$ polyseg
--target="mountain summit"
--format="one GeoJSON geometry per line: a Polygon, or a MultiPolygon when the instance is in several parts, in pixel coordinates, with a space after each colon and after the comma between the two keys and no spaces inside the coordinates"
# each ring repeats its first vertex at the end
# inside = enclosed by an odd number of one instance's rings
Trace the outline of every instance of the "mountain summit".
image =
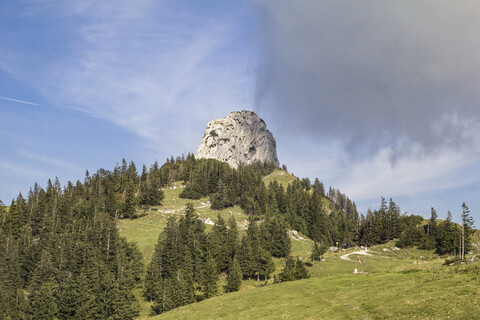
{"type": "Polygon", "coordinates": [[[256,161],[265,162],[274,162],[278,167],[279,163],[276,151],[276,142],[271,132],[267,130],[265,122],[252,111],[241,111],[231,112],[226,118],[212,120],[207,124],[204,135],[196,153],[196,158],[211,158],[226,162],[232,167],[236,168],[242,164],[250,164],[256,161]]]}

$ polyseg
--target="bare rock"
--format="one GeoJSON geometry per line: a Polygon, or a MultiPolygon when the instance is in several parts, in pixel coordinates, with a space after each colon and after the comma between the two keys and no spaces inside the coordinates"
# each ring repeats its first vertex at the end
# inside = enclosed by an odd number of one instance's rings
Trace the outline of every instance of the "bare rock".
{"type": "Polygon", "coordinates": [[[265,162],[272,162],[278,166],[279,164],[276,151],[276,142],[271,132],[267,130],[265,122],[253,112],[244,110],[239,112],[231,112],[226,118],[212,120],[207,124],[204,135],[196,153],[196,158],[205,158],[216,159],[227,163],[232,167],[236,168],[243,164],[250,164],[256,161],[265,162]]]}

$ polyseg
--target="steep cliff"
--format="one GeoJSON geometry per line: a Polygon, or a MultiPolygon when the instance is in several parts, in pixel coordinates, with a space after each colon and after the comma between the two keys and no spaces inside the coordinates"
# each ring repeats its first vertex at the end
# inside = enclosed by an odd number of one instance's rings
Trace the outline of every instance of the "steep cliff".
{"type": "Polygon", "coordinates": [[[279,163],[276,151],[276,143],[271,132],[267,130],[265,122],[253,112],[244,110],[239,112],[231,112],[226,118],[212,120],[207,124],[203,138],[199,146],[196,154],[196,158],[211,158],[226,162],[231,166],[236,168],[241,164],[249,164],[256,161],[265,162],[274,162],[278,167],[279,163]]]}

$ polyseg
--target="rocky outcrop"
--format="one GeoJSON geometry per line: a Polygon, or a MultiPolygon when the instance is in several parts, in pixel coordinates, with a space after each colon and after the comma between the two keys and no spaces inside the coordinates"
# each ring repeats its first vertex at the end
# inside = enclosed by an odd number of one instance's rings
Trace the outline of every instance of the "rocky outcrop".
{"type": "Polygon", "coordinates": [[[265,122],[253,112],[249,111],[241,111],[239,112],[231,112],[226,118],[212,120],[207,124],[203,138],[199,146],[196,154],[196,158],[211,158],[226,162],[231,166],[235,168],[242,164],[250,164],[255,161],[266,162],[274,162],[278,167],[279,163],[276,151],[276,143],[271,132],[267,130],[265,122]]]}

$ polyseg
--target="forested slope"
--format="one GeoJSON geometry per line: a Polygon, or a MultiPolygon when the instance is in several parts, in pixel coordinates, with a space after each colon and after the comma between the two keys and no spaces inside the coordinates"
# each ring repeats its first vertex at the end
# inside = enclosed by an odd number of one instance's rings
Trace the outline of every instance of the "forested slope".
{"type": "Polygon", "coordinates": [[[91,175],[87,171],[83,180],[61,186],[57,178],[43,189],[36,184],[25,197],[21,194],[7,207],[0,207],[0,317],[16,319],[84,319],[107,318],[130,319],[139,314],[161,313],[183,305],[204,300],[219,294],[319,275],[320,266],[328,270],[329,262],[318,263],[329,247],[349,248],[353,246],[385,244],[397,238],[397,246],[407,248],[415,246],[444,255],[455,255],[471,249],[472,222],[465,203],[463,209],[464,225],[458,225],[450,220],[438,221],[434,208],[429,221],[417,216],[403,215],[394,201],[381,199],[379,209],[360,216],[353,201],[332,186],[327,191],[317,178],[312,184],[308,178],[298,179],[268,163],[258,163],[233,169],[226,164],[215,160],[197,159],[189,156],[168,159],[162,167],[156,163],[138,173],[135,164],[124,160],[111,171],[102,169],[91,175]]]}

